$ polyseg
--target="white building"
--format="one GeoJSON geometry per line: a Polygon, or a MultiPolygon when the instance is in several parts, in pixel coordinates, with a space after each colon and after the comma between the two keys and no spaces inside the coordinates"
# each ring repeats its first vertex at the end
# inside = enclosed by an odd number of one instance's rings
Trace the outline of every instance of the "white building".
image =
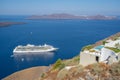
{"type": "Polygon", "coordinates": [[[96,47],[89,50],[84,50],[84,51],[80,53],[80,64],[84,65],[82,66],[87,66],[87,65],[99,62],[102,62],[108,64],[112,64],[114,62],[118,62],[120,59],[120,52],[118,53],[116,53],[108,48],[107,47],[115,48],[120,49],[120,38],[118,38],[118,39],[114,41],[110,40],[107,40],[107,44],[106,42],[105,45],[101,45],[96,47]]]}
{"type": "Polygon", "coordinates": [[[117,60],[117,56],[116,53],[113,52],[113,51],[103,47],[100,51],[101,52],[93,52],[85,51],[81,52],[80,57],[80,64],[84,65],[82,66],[87,66],[87,65],[95,63],[100,62],[111,64],[111,63],[119,61],[117,60]]]}
{"type": "Polygon", "coordinates": [[[120,40],[118,39],[119,40],[111,41],[110,42],[105,44],[105,47],[109,47],[118,48],[120,49],[120,40]]]}

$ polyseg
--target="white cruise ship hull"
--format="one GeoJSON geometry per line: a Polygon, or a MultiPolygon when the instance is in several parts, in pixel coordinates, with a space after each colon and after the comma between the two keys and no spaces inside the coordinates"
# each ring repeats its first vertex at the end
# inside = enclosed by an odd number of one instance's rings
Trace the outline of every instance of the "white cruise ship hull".
{"type": "Polygon", "coordinates": [[[17,46],[13,51],[14,55],[16,53],[26,53],[24,54],[28,53],[32,53],[30,54],[34,53],[38,53],[51,52],[55,51],[59,48],[54,48],[54,47],[50,45],[46,45],[46,44],[42,46],[38,46],[27,44],[29,45],[23,46],[17,46]]]}
{"type": "Polygon", "coordinates": [[[13,53],[40,53],[49,52],[53,52],[57,50],[59,48],[52,48],[54,49],[43,50],[33,51],[35,50],[31,51],[33,50],[29,51],[16,51],[16,49],[14,49],[13,53]]]}

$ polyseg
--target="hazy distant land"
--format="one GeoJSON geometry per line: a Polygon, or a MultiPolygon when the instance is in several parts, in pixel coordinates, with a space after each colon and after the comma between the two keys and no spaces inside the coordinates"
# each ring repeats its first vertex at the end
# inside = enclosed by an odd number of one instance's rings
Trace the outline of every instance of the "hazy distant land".
{"type": "Polygon", "coordinates": [[[26,24],[23,22],[0,22],[0,27],[5,27],[13,25],[26,24]]]}
{"type": "Polygon", "coordinates": [[[90,20],[113,20],[118,18],[115,16],[107,16],[101,15],[87,16],[83,15],[79,16],[68,14],[52,14],[50,15],[34,15],[27,18],[28,19],[32,19],[32,20],[36,19],[34,20],[39,19],[77,19],[90,20]]]}

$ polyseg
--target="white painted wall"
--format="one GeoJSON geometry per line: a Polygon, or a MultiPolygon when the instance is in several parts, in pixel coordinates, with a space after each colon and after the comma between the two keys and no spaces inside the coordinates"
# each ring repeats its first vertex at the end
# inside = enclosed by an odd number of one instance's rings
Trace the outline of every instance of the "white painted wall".
{"type": "Polygon", "coordinates": [[[92,54],[83,53],[83,51],[80,55],[80,64],[84,66],[86,66],[90,64],[97,63],[96,58],[96,56],[92,54]]]}
{"type": "Polygon", "coordinates": [[[106,48],[102,48],[101,51],[101,53],[100,62],[105,61],[107,59],[108,59],[109,56],[116,56],[116,54],[111,50],[106,48]]]}

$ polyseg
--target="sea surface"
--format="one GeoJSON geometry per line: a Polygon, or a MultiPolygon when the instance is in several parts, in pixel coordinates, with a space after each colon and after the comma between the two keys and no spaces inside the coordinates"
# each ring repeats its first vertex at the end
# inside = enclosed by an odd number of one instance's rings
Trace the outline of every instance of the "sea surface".
{"type": "Polygon", "coordinates": [[[24,19],[29,16],[0,16],[0,22],[5,22],[3,21],[11,22],[9,21],[18,22],[24,22],[27,24],[15,25],[0,28],[0,79],[5,77],[17,71],[32,67],[39,66],[49,66],[49,65],[54,63],[58,58],[65,59],[69,59],[77,55],[79,55],[81,48],[86,45],[93,44],[97,41],[98,41],[107,37],[118,32],[120,32],[120,20],[30,20],[24,19]],[[53,46],[59,48],[59,50],[53,53],[49,53],[32,55],[20,55],[12,56],[13,54],[13,50],[16,46],[21,45],[33,44],[36,45],[41,45],[45,44],[45,43],[53,46]]]}

